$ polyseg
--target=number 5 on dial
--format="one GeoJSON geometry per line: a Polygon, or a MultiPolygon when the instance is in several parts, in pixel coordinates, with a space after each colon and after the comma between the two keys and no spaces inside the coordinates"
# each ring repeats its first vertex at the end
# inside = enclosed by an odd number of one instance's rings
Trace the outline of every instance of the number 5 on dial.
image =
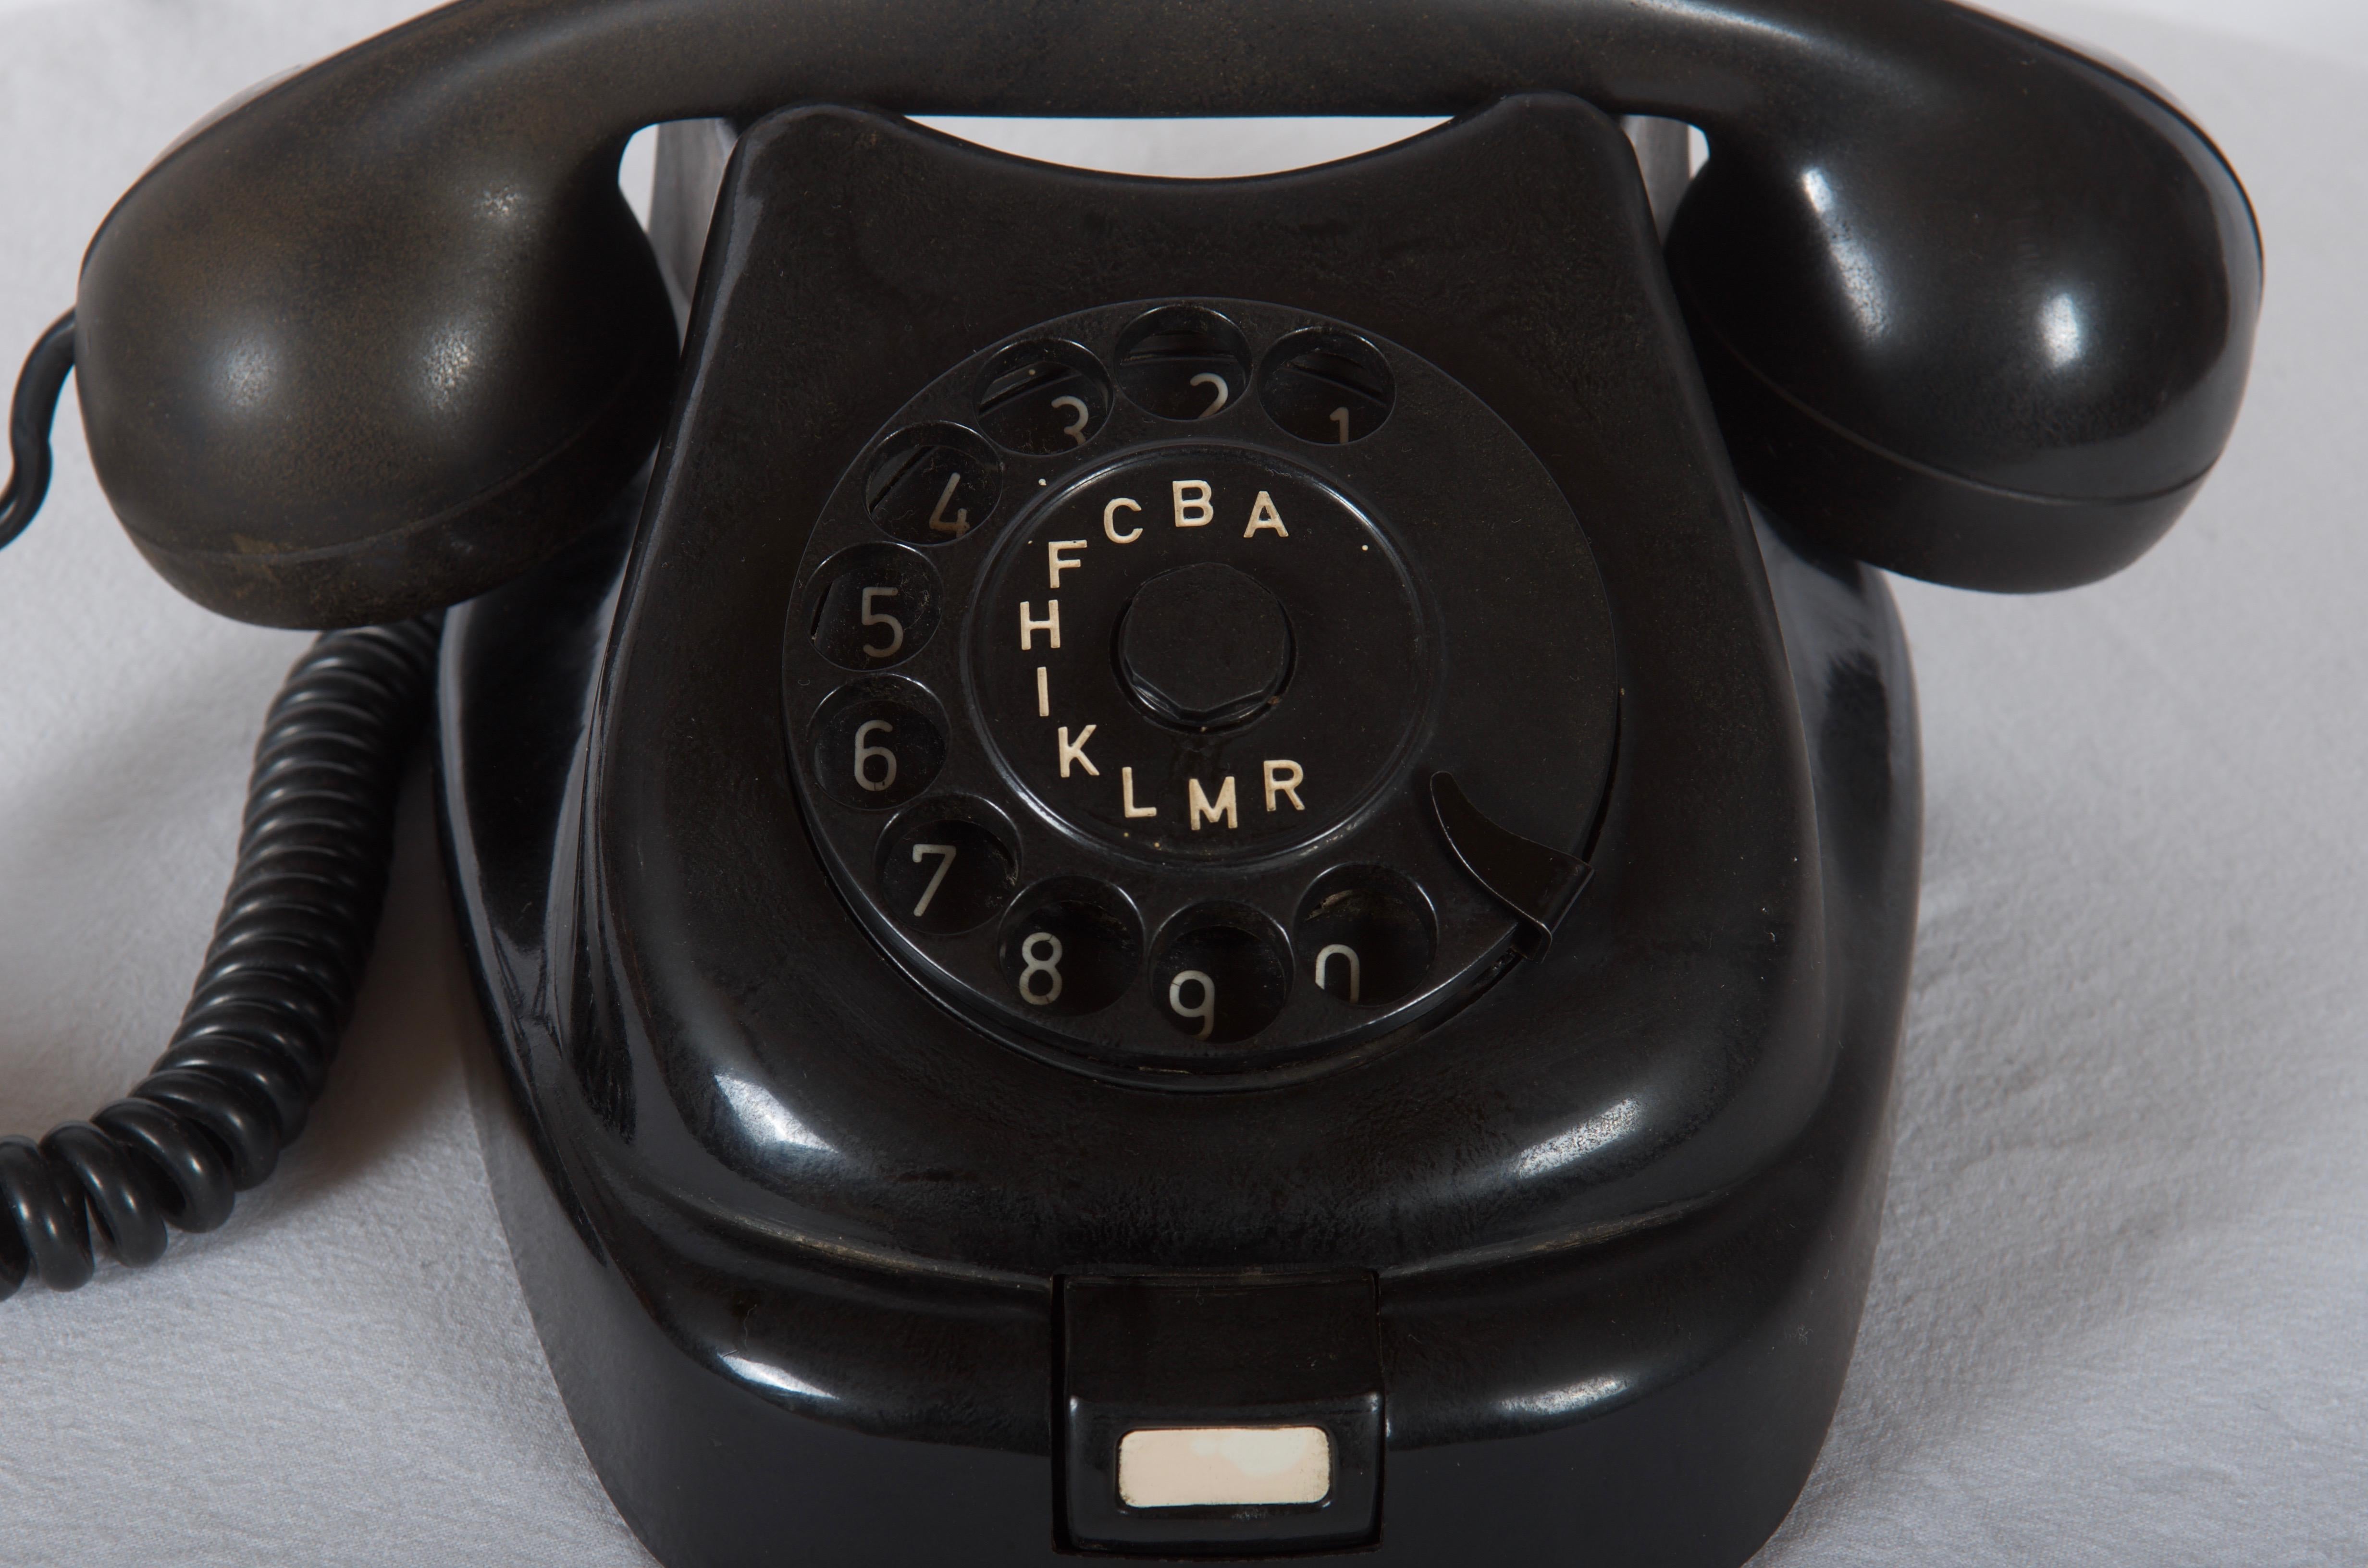
{"type": "Polygon", "coordinates": [[[903,650],[905,638],[904,624],[895,616],[874,608],[875,599],[900,597],[900,590],[893,586],[862,588],[860,592],[860,623],[864,628],[885,627],[888,640],[882,646],[865,642],[861,650],[869,658],[882,659],[893,657],[903,650]]]}

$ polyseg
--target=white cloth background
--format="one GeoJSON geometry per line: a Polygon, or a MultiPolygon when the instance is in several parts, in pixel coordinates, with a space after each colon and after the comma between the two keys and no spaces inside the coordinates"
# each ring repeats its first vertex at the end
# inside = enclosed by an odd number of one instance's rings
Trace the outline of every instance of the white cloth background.
{"type": "MultiPolygon", "coordinates": [[[[1884,1236],[1857,1358],[1821,1466],[1763,1564],[2355,1564],[2368,1560],[2368,628],[2362,381],[2368,344],[2359,258],[2368,236],[2368,12],[2351,0],[2283,0],[2236,12],[2211,0],[2131,0],[2117,13],[2018,0],[2005,7],[2109,49],[2164,81],[2222,140],[2259,202],[2269,247],[2268,305],[2248,416],[2219,474],[2169,540],[2120,579],[2078,594],[2007,600],[1899,585],[1923,693],[1929,801],[1924,904],[1884,1236]]],[[[36,1289],[0,1307],[0,1559],[14,1563],[645,1563],[586,1468],[543,1365],[488,1197],[454,1052],[455,1020],[468,1006],[417,788],[388,920],[360,1013],[312,1131],[224,1230],[66,1297],[36,1289]]],[[[143,566],[103,506],[69,414],[49,510],[0,561],[0,1130],[35,1133],[120,1095],[160,1049],[196,969],[230,860],[247,755],[266,701],[302,638],[228,624],[186,604],[143,566]]],[[[112,199],[183,126],[245,85],[399,18],[408,0],[0,0],[0,348],[8,365],[71,298],[80,250],[112,199]]],[[[1102,153],[1180,169],[1210,150],[1155,135],[1102,153]]]]}

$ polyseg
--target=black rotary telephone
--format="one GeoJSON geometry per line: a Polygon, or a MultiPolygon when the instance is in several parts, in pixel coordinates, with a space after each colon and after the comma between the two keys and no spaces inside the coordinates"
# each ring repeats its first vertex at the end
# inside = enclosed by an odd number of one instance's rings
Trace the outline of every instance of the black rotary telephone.
{"type": "Polygon", "coordinates": [[[1847,1367],[1873,1250],[1916,903],[1920,799],[1912,683],[1881,568],[1992,591],[2074,586],[2142,554],[2203,483],[2237,415],[2260,297],[2260,249],[2242,188],[2205,136],[2146,82],[1941,0],[470,0],[260,90],[176,144],[115,207],[19,388],[5,536],[40,503],[49,415],[70,364],[98,476],[142,552],[200,603],[267,624],[331,628],[266,727],[236,880],[187,1018],[154,1076],[87,1122],[0,1143],[0,1286],[88,1279],[96,1244],[142,1264],[266,1175],[318,1090],[376,920],[393,776],[432,687],[443,837],[487,1023],[484,1147],[526,1295],[586,1452],[627,1521],[670,1566],[1365,1554],[1390,1563],[1740,1563],[1783,1517],[1816,1457],[1847,1367]],[[1267,178],[1166,181],[1078,172],[985,152],[899,118],[916,114],[1430,114],[1449,123],[1372,154],[1267,178]],[[733,142],[679,336],[666,278],[614,185],[620,148],[641,126],[723,116],[733,142]],[[1710,152],[1660,233],[1620,114],[1691,122],[1710,152]]]}

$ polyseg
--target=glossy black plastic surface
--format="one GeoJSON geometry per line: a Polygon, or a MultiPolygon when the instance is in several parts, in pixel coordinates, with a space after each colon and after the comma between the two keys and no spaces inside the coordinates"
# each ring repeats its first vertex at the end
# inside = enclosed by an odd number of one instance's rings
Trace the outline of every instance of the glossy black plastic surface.
{"type": "Polygon", "coordinates": [[[672,369],[670,310],[653,259],[611,177],[625,138],[647,123],[833,97],[919,114],[1464,114],[1508,94],[1548,89],[1703,127],[1713,159],[1679,213],[1669,255],[1742,475],[1807,532],[1896,569],[1989,587],[2045,587],[2087,580],[2135,557],[2168,525],[2222,449],[2241,397],[2258,302],[2260,253],[2242,189],[2203,134],[2148,88],[2015,28],[1939,0],[1367,0],[1350,25],[1321,0],[905,0],[891,17],[861,0],[480,0],[434,12],[257,94],[178,143],[123,198],[90,245],[79,288],[79,392],[93,455],[110,500],[148,557],[182,589],[228,614],[293,625],[388,619],[476,593],[551,551],[643,457],[672,369]]]}
{"type": "MultiPolygon", "coordinates": [[[[811,1101],[792,1114],[835,1151],[822,1163],[778,1159],[770,1122],[722,1092],[699,1137],[794,1213],[823,1211],[880,1246],[1051,1272],[1083,1244],[1107,1263],[1241,1265],[1235,1201],[1272,1213],[1262,1260],[1366,1267],[1589,1226],[1753,1169],[1810,1114],[1831,1051],[1816,1022],[1824,960],[1797,937],[1817,909],[1805,783],[1775,637],[1636,196],[1634,160],[1602,116],[1574,100],[1544,96],[1512,102],[1382,156],[1269,180],[1202,184],[1119,179],[1026,165],[876,117],[825,108],[785,112],[744,142],[712,254],[735,259],[703,280],[693,380],[659,470],[618,628],[586,778],[586,832],[598,853],[586,902],[634,996],[619,1049],[646,1031],[674,1084],[713,1081],[719,1070],[712,1018],[745,1040],[793,1040],[811,1101]],[[1650,797],[1653,877],[1609,897],[1622,942],[1663,939],[1693,955],[1700,983],[1659,986],[1602,950],[1581,1028],[1606,1025],[1632,988],[1664,1022],[1648,1054],[1587,1051],[1550,1097],[1508,1096],[1467,1071],[1443,1101],[1435,1062],[1469,1054],[1432,1034],[1378,1042],[1362,1070],[1307,1081],[1308,1100],[1145,1107],[1144,1126],[1106,1114],[1108,1089],[1064,1072],[1051,1078],[957,1033],[809,877],[815,857],[790,783],[776,663],[812,517],[908,395],[948,365],[1117,289],[1191,283],[1221,298],[1325,300],[1327,314],[1425,358],[1495,407],[1568,497],[1606,586],[1625,703],[1620,765],[1668,773],[1650,797]],[[1524,1183],[1482,1197],[1465,1182],[1474,1138],[1519,1150],[1563,1125],[1569,1105],[1661,1099],[1671,1125],[1733,1127],[1697,1176],[1524,1183]],[[897,1179],[903,1131],[959,1108],[953,1166],[997,1171],[991,1196],[897,1179]],[[1543,281],[1483,316],[1463,305],[1476,255],[1543,281]],[[1373,1149],[1323,1135],[1344,1119],[1386,1127],[1395,1197],[1376,1201],[1373,1149]],[[1192,1204],[1163,1197],[1220,1137],[1268,1151],[1191,1178],[1192,1204]],[[1386,271],[1357,263],[1389,244],[1402,259],[1386,271]],[[1278,1210],[1271,1160],[1297,1167],[1278,1210]],[[1736,717],[1706,728],[1704,703],[1736,717]]],[[[1540,995],[1536,1025],[1505,1030],[1506,1070],[1532,1050],[1561,1057],[1570,1003],[1540,995]]],[[[1577,850],[1584,821],[1557,829],[1577,850]]]]}
{"type": "Polygon", "coordinates": [[[454,617],[444,671],[443,791],[453,863],[508,1090],[485,1103],[488,1151],[530,1303],[589,1455],[635,1530],[676,1565],[768,1561],[788,1517],[818,1561],[1041,1562],[1058,1552],[1056,1291],[1073,1277],[1372,1274],[1377,1280],[1387,1437],[1378,1552],[1405,1562],[1534,1562],[1542,1552],[1733,1565],[1775,1527],[1806,1473],[1840,1387],[1880,1202],[1881,1125],[1912,929],[1917,832],[1912,701],[1889,602],[1870,574],[1768,543],[1778,591],[1720,456],[1625,141],[1597,110],[1539,95],[1364,160],[1269,179],[1216,184],[1127,180],[1025,165],[852,109],[796,109],[752,129],[730,175],[690,339],[695,368],[624,567],[626,525],[454,617]],[[1230,1094],[1122,1086],[991,1040],[928,1001],[839,900],[806,835],[791,784],[779,661],[811,518],[906,398],[972,353],[1113,299],[1286,300],[1432,363],[1506,419],[1569,500],[1605,584],[1622,693],[1618,761],[1590,859],[1596,875],[1542,960],[1519,960],[1445,1021],[1230,1094]],[[1529,286],[1482,300],[1468,283],[1482,264],[1529,286]]]}
{"type": "MultiPolygon", "coordinates": [[[[1025,1413],[1053,1379],[1053,1286],[875,1264],[860,1254],[751,1233],[678,1194],[615,1179],[632,1157],[600,1124],[638,1126],[622,1083],[552,1031],[590,992],[565,908],[548,896],[575,879],[568,777],[610,610],[630,512],[533,578],[456,614],[449,643],[442,798],[495,1042],[467,1054],[490,1175],[552,1367],[594,1464],[634,1529],[671,1565],[774,1562],[792,1517],[799,1551],[813,1562],[1057,1563],[1052,1432],[1025,1413]],[[984,1403],[1013,1414],[983,1430],[984,1403]]],[[[1830,1020],[1842,1046],[1820,1116],[1759,1178],[1678,1216],[1471,1268],[1392,1272],[1382,1279],[1384,1363],[1396,1421],[1389,1454],[1384,1562],[1525,1564],[1557,1560],[1737,1564],[1790,1506],[1841,1385],[1882,1200],[1884,1118],[1915,908],[1918,791],[1912,688],[1899,627],[1878,575],[1762,534],[1819,795],[1819,860],[1838,898],[1825,936],[1845,958],[1830,1020]]],[[[1565,1153],[1616,1140],[1617,1116],[1574,1131],[1565,1153]]]]}

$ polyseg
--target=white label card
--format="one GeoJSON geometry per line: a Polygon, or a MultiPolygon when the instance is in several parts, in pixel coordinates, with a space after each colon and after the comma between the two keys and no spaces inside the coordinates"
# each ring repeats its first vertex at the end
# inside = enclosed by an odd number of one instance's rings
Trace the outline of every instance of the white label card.
{"type": "Polygon", "coordinates": [[[1315,1504],[1322,1501],[1331,1490],[1332,1452],[1328,1432],[1319,1426],[1140,1429],[1124,1434],[1119,1445],[1118,1483],[1121,1503],[1135,1508],[1315,1504]]]}

